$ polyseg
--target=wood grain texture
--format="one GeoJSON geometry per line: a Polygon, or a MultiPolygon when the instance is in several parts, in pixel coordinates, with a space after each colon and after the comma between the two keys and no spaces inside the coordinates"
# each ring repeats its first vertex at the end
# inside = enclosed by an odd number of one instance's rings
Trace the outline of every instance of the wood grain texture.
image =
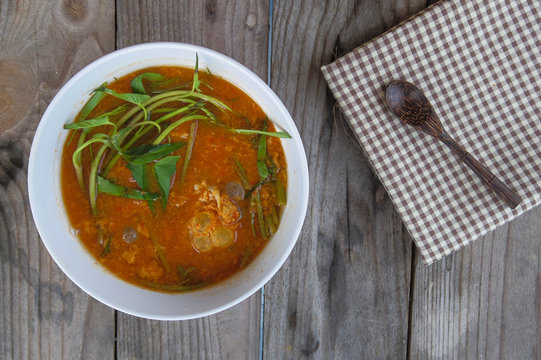
{"type": "Polygon", "coordinates": [[[195,320],[171,322],[146,320],[118,312],[117,333],[117,359],[124,359],[257,359],[259,348],[259,320],[260,304],[258,296],[254,295],[240,304],[219,314],[195,320]]]}
{"type": "MultiPolygon", "coordinates": [[[[266,78],[267,71],[268,1],[230,1],[226,2],[214,1],[163,1],[158,7],[154,1],[123,1],[117,1],[117,46],[122,47],[148,41],[171,41],[192,43],[211,48],[232,57],[252,70],[262,78],[266,78]]],[[[259,353],[260,301],[259,292],[237,306],[213,316],[191,321],[175,322],[162,322],[139,319],[118,312],[118,337],[117,354],[120,359],[176,358],[219,359],[256,359],[259,353]]]]}
{"type": "Polygon", "coordinates": [[[541,207],[537,207],[506,225],[502,226],[458,252],[429,267],[417,264],[414,285],[412,314],[411,359],[539,359],[541,355],[541,292],[541,207]]]}
{"type": "Polygon", "coordinates": [[[227,55],[242,63],[265,80],[267,76],[268,12],[269,5],[268,0],[258,1],[219,1],[215,0],[195,1],[185,1],[170,0],[160,1],[159,6],[155,2],[147,0],[136,1],[118,0],[117,5],[118,22],[117,27],[117,47],[121,48],[139,43],[162,41],[184,42],[207,47],[227,55]]]}
{"type": "Polygon", "coordinates": [[[55,264],[42,244],[35,228],[29,208],[27,188],[27,163],[34,131],[44,110],[57,91],[76,71],[114,47],[114,9],[112,1],[89,2],[75,1],[1,1],[0,6],[0,90],[0,297],[0,359],[68,359],[79,358],[102,359],[111,358],[114,353],[114,311],[90,298],[67,278],[55,264]]]}
{"type": "Polygon", "coordinates": [[[344,120],[337,118],[333,108],[335,103],[320,72],[320,66],[332,61],[335,52],[346,52],[361,44],[363,40],[385,30],[423,5],[402,6],[403,2],[340,1],[333,2],[275,1],[272,55],[271,86],[289,109],[301,133],[309,161],[311,202],[300,239],[286,264],[266,287],[264,329],[264,357],[270,359],[297,359],[303,357],[322,359],[404,358],[407,350],[409,281],[411,253],[411,240],[405,233],[401,222],[384,190],[371,171],[344,120]]]}

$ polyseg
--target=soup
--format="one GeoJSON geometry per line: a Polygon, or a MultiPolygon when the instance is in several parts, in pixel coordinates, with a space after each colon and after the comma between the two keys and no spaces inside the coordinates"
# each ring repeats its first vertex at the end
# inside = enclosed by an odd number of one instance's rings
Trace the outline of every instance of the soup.
{"type": "Polygon", "coordinates": [[[280,139],[290,137],[286,132],[277,132],[258,105],[247,95],[227,81],[207,71],[197,70],[197,61],[195,69],[164,66],[140,70],[98,88],[73,122],[64,126],[70,133],[63,149],[61,179],[63,198],[68,217],[78,237],[95,259],[117,276],[139,286],[162,291],[187,291],[223,281],[248,265],[261,251],[279,225],[280,213],[286,202],[286,161],[280,139]]]}

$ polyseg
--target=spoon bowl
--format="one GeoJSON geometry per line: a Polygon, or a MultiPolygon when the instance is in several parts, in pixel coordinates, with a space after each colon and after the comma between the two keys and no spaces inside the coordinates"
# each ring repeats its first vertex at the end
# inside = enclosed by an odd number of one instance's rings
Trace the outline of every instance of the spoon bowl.
{"type": "Polygon", "coordinates": [[[395,80],[388,84],[386,91],[386,100],[389,107],[393,112],[399,116],[400,120],[407,124],[420,127],[432,119],[438,119],[434,109],[422,91],[412,84],[402,80],[395,80]]]}

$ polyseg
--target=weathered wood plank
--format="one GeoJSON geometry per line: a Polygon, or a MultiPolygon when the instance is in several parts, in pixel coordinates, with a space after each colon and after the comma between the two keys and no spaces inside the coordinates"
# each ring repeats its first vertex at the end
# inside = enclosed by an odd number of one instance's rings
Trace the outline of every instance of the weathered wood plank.
{"type": "Polygon", "coordinates": [[[258,1],[229,1],[225,2],[213,1],[183,1],[169,0],[160,2],[159,6],[155,3],[147,3],[119,0],[117,4],[118,21],[117,28],[117,47],[121,48],[139,43],[165,41],[185,42],[213,49],[229,56],[251,69],[263,79],[267,77],[268,14],[268,0],[258,1]]]}
{"type": "Polygon", "coordinates": [[[29,208],[26,171],[33,134],[41,116],[49,102],[62,85],[77,71],[91,61],[114,48],[114,1],[87,2],[75,1],[1,1],[0,6],[0,108],[0,339],[0,359],[70,359],[83,357],[98,359],[112,358],[114,354],[114,311],[90,298],[67,278],[54,263],[39,239],[29,208]]]}
{"type": "Polygon", "coordinates": [[[432,359],[436,358],[455,359],[535,359],[541,356],[541,228],[541,207],[537,207],[510,223],[499,228],[451,256],[429,267],[417,263],[415,272],[412,314],[411,359],[432,359]]]}
{"type": "MultiPolygon", "coordinates": [[[[174,1],[160,2],[160,7],[151,2],[145,3],[121,0],[117,2],[118,23],[117,28],[117,46],[122,47],[148,41],[172,41],[193,43],[214,49],[234,58],[251,69],[262,78],[266,78],[267,69],[268,1],[249,2],[241,1],[218,2],[214,1],[174,1]]],[[[216,315],[192,321],[176,322],[162,322],[145,320],[118,313],[118,355],[119,359],[132,358],[168,358],[175,356],[182,358],[199,358],[250,359],[258,358],[259,349],[260,297],[258,293],[231,309],[216,315]]]]}
{"type": "Polygon", "coordinates": [[[264,329],[264,357],[270,359],[295,359],[305,356],[319,359],[404,358],[407,350],[409,284],[411,251],[411,241],[384,190],[369,168],[367,163],[344,120],[337,118],[333,107],[335,103],[320,72],[320,66],[331,61],[335,52],[347,52],[425,6],[423,1],[384,1],[380,2],[364,1],[318,2],[284,1],[275,3],[272,56],[271,85],[290,111],[301,133],[309,161],[311,201],[301,237],[287,263],[266,287],[264,329]]]}

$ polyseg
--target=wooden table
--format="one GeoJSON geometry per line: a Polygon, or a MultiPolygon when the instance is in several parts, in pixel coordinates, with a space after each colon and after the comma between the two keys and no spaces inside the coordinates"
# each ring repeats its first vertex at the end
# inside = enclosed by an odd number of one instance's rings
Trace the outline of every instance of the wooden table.
{"type": "Polygon", "coordinates": [[[340,114],[319,70],[320,66],[374,37],[428,5],[423,0],[341,1],[270,0],[254,1],[164,1],[0,0],[0,359],[63,358],[118,359],[193,358],[264,359],[487,358],[533,359],[541,357],[541,207],[533,210],[433,266],[425,267],[383,188],[373,173],[340,114]],[[232,56],[268,81],[293,116],[301,134],[309,161],[311,200],[301,237],[287,262],[264,289],[264,305],[260,292],[227,311],[194,321],[172,322],[149,321],[117,312],[86,295],[58,269],[40,241],[29,209],[26,171],[32,139],[41,116],[53,96],[71,76],[91,61],[116,49],[148,41],[177,41],[202,45],[232,56]]]}

